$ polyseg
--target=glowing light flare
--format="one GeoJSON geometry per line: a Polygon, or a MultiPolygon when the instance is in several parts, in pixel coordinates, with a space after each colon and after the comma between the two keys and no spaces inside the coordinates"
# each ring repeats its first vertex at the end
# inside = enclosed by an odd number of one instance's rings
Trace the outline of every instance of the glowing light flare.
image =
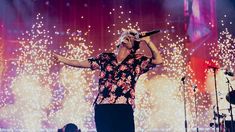
{"type": "Polygon", "coordinates": [[[15,103],[13,104],[7,105],[0,109],[1,113],[0,119],[4,118],[9,120],[12,124],[11,128],[22,128],[30,130],[38,130],[42,128],[41,121],[46,119],[46,113],[43,111],[49,103],[51,98],[51,94],[49,88],[41,85],[40,83],[34,76],[25,74],[21,74],[21,75],[14,79],[12,83],[12,89],[13,93],[15,96],[15,103]]]}
{"type": "MultiPolygon", "coordinates": [[[[55,115],[50,118],[50,122],[55,123],[57,127],[58,126],[62,126],[68,122],[72,122],[78,124],[81,129],[86,130],[88,129],[84,126],[86,122],[85,123],[87,115],[91,114],[90,107],[92,107],[92,103],[86,100],[86,95],[89,91],[89,84],[85,78],[85,71],[83,70],[75,69],[73,68],[63,67],[60,72],[59,76],[59,83],[60,81],[65,89],[65,91],[64,96],[62,102],[62,107],[57,112],[56,110],[54,114],[55,115]]],[[[60,100],[58,100],[58,103],[60,103],[60,100]]]]}
{"type": "Polygon", "coordinates": [[[181,130],[183,125],[179,125],[182,124],[181,120],[183,119],[183,105],[179,98],[178,97],[177,93],[179,93],[179,85],[178,81],[170,79],[170,78],[162,76],[158,76],[149,81],[148,86],[152,94],[152,98],[151,102],[153,111],[152,116],[149,118],[152,118],[150,124],[151,128],[166,128],[164,125],[171,129],[173,128],[174,131],[177,131],[177,129],[181,130]],[[173,120],[174,118],[174,122],[168,123],[167,123],[169,120],[173,120]],[[167,113],[171,113],[171,116],[167,116],[167,113]],[[177,105],[177,109],[173,108],[177,105]],[[157,119],[159,117],[161,120],[157,119]],[[171,84],[173,85],[168,85],[171,84]]]}

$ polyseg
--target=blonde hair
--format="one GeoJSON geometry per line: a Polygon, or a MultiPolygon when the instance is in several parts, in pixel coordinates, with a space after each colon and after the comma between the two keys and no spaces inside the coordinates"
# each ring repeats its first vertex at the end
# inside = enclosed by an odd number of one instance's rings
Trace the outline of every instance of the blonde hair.
{"type": "Polygon", "coordinates": [[[119,47],[122,42],[123,42],[124,38],[128,35],[133,35],[134,36],[138,34],[138,31],[134,29],[126,29],[122,28],[122,32],[118,40],[117,39],[116,47],[119,47]]]}
{"type": "Polygon", "coordinates": [[[119,48],[120,44],[123,42],[124,38],[128,35],[132,35],[136,38],[136,42],[135,40],[134,43],[133,47],[131,51],[131,53],[135,53],[140,47],[139,46],[140,41],[137,40],[137,36],[135,36],[139,34],[139,32],[137,30],[133,29],[122,29],[123,32],[121,34],[119,38],[116,43],[116,50],[114,51],[115,53],[119,51],[118,50],[117,48],[119,48]]]}

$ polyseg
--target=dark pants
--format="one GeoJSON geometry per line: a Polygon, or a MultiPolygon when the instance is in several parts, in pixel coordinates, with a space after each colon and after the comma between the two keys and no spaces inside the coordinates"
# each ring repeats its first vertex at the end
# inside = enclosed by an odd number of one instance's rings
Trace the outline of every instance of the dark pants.
{"type": "Polygon", "coordinates": [[[99,105],[96,105],[95,108],[95,119],[97,132],[134,132],[134,121],[133,110],[131,105],[121,104],[103,104],[99,105]]]}

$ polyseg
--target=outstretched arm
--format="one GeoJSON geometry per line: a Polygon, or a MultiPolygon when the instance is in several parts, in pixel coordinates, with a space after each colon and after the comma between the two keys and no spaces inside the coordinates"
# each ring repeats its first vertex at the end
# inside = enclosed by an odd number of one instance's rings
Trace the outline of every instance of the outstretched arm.
{"type": "Polygon", "coordinates": [[[141,40],[145,41],[147,45],[151,52],[152,56],[153,60],[152,58],[152,63],[157,65],[158,64],[162,64],[163,62],[161,55],[159,51],[152,41],[151,40],[149,36],[142,38],[141,40]]]}
{"type": "Polygon", "coordinates": [[[56,60],[70,66],[81,68],[90,68],[91,67],[89,61],[87,60],[81,61],[68,59],[60,55],[53,53],[54,56],[56,60]]]}

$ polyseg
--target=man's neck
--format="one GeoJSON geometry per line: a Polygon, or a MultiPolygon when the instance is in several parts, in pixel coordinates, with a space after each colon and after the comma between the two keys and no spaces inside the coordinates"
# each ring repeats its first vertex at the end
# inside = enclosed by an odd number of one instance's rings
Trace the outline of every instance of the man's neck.
{"type": "Polygon", "coordinates": [[[128,48],[122,47],[121,47],[118,52],[117,55],[117,60],[118,62],[122,62],[130,53],[130,50],[126,49],[128,48]]]}

